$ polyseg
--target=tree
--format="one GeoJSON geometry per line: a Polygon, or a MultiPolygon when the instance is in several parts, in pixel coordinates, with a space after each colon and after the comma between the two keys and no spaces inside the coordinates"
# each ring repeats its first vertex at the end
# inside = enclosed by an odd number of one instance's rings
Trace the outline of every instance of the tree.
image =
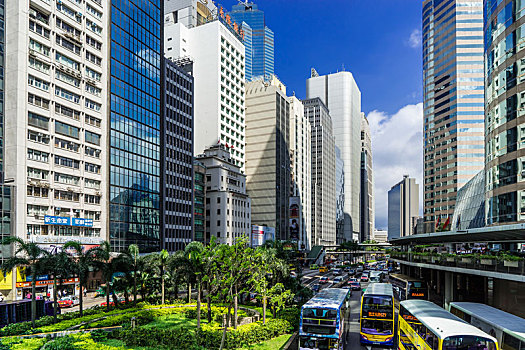
{"type": "Polygon", "coordinates": [[[78,276],[80,285],[79,308],[80,317],[83,317],[83,290],[86,286],[90,271],[93,268],[97,269],[97,261],[100,257],[104,257],[103,249],[99,247],[95,247],[85,250],[80,242],[74,241],[69,241],[64,244],[64,250],[73,249],[72,260],[72,266],[74,273],[78,276]]]}
{"type": "Polygon", "coordinates": [[[31,317],[32,327],[35,328],[36,312],[36,284],[37,276],[46,272],[46,260],[49,256],[48,252],[44,250],[37,244],[32,242],[25,242],[20,238],[12,236],[7,236],[2,241],[2,245],[15,245],[13,255],[7,259],[3,261],[0,267],[4,274],[10,271],[17,267],[26,267],[31,276],[32,295],[31,296],[31,317]]]}
{"type": "Polygon", "coordinates": [[[128,248],[128,249],[124,254],[129,258],[133,280],[133,302],[136,303],[137,297],[137,278],[139,262],[139,249],[138,245],[134,244],[131,244],[128,248]]]}
{"type": "Polygon", "coordinates": [[[187,266],[189,286],[190,285],[194,284],[196,288],[197,292],[197,328],[200,328],[201,319],[200,315],[201,305],[201,292],[203,276],[206,274],[206,269],[205,250],[203,244],[195,241],[188,244],[185,249],[185,257],[188,263],[187,266]]]}
{"type": "MultiPolygon", "coordinates": [[[[110,306],[110,297],[112,293],[115,289],[113,285],[113,277],[115,273],[120,272],[125,272],[128,266],[126,258],[121,254],[116,257],[112,258],[111,255],[111,248],[110,244],[106,240],[98,247],[98,250],[95,255],[95,258],[92,263],[94,267],[101,272],[106,285],[106,307],[109,312],[110,306]]],[[[115,307],[117,304],[115,302],[115,307]]]]}
{"type": "Polygon", "coordinates": [[[58,293],[57,282],[61,287],[63,284],[63,280],[74,274],[71,266],[71,262],[70,257],[67,253],[63,251],[59,251],[54,254],[51,254],[44,259],[46,259],[45,263],[46,269],[53,277],[53,282],[54,286],[53,291],[54,310],[53,314],[54,318],[54,323],[58,322],[57,321],[57,311],[59,307],[57,300],[57,291],[58,293]]]}
{"type": "Polygon", "coordinates": [[[168,262],[169,254],[164,248],[159,254],[160,269],[161,287],[161,304],[163,305],[165,302],[165,273],[167,262],[168,262]]]}
{"type": "Polygon", "coordinates": [[[293,301],[294,294],[289,290],[286,289],[283,284],[279,283],[272,287],[269,291],[269,302],[272,308],[273,317],[276,318],[279,311],[283,309],[289,303],[293,301]]]}

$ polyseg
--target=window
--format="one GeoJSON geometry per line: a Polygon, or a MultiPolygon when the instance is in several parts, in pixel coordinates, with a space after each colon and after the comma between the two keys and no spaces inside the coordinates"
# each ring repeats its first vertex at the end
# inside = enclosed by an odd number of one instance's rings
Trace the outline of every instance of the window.
{"type": "Polygon", "coordinates": [[[88,67],[86,67],[85,72],[88,78],[93,79],[100,82],[101,80],[101,73],[99,73],[88,67]]]}
{"type": "Polygon", "coordinates": [[[86,43],[91,46],[100,51],[101,49],[102,43],[101,43],[88,35],[86,35],[86,43]]]}
{"type": "Polygon", "coordinates": [[[49,194],[49,190],[47,188],[43,188],[34,186],[27,186],[27,194],[28,196],[39,197],[43,197],[47,198],[49,194]]]}
{"type": "Polygon", "coordinates": [[[63,30],[75,36],[79,41],[80,39],[81,31],[75,28],[62,20],[61,18],[57,17],[56,18],[56,25],[58,28],[63,30]]]}
{"type": "Polygon", "coordinates": [[[56,182],[64,184],[78,186],[80,181],[79,177],[55,172],[54,178],[55,182],[56,182]]]}
{"type": "Polygon", "coordinates": [[[65,66],[67,67],[65,68],[70,68],[76,70],[80,70],[80,63],[58,52],[56,52],[55,59],[56,57],[56,62],[65,66]]]}
{"type": "Polygon", "coordinates": [[[98,158],[100,158],[101,150],[97,149],[87,146],[85,146],[85,154],[91,157],[98,158]]]}
{"type": "Polygon", "coordinates": [[[74,138],[79,139],[79,128],[70,125],[57,121],[55,121],[55,132],[64,135],[74,138]]]}
{"type": "Polygon", "coordinates": [[[54,192],[54,198],[57,199],[69,201],[79,202],[80,196],[80,194],[75,192],[58,190],[55,189],[54,192]]]}
{"type": "Polygon", "coordinates": [[[77,120],[81,119],[80,118],[80,112],[71,108],[65,106],[55,102],[55,113],[61,115],[77,120]]]}
{"type": "Polygon", "coordinates": [[[100,135],[96,134],[86,130],[85,133],[85,140],[86,142],[98,145],[100,145],[100,135]]]}
{"type": "Polygon", "coordinates": [[[27,204],[27,215],[30,216],[44,216],[47,214],[49,207],[47,206],[43,206],[27,204]]]}
{"type": "Polygon", "coordinates": [[[102,27],[93,22],[88,19],[86,19],[86,27],[96,34],[101,35],[102,31],[102,27]]]}
{"type": "Polygon", "coordinates": [[[34,69],[44,73],[49,74],[50,69],[50,65],[39,60],[33,57],[29,57],[29,66],[34,69]]]}
{"type": "Polygon", "coordinates": [[[79,95],[67,90],[57,86],[55,86],[55,95],[56,95],[70,101],[78,104],[80,99],[80,97],[79,95]]]}
{"type": "Polygon", "coordinates": [[[49,25],[49,16],[34,8],[30,7],[29,12],[29,17],[32,19],[34,19],[43,23],[47,25],[49,25]]]}
{"type": "Polygon", "coordinates": [[[56,78],[67,83],[75,86],[76,87],[80,87],[80,79],[77,78],[69,74],[63,72],[57,69],[55,72],[56,72],[56,78]]]}
{"type": "Polygon", "coordinates": [[[85,198],[84,202],[88,204],[100,204],[100,196],[90,195],[87,194],[83,197],[85,198]]]}
{"type": "Polygon", "coordinates": [[[44,152],[36,150],[30,149],[28,149],[27,152],[27,157],[30,161],[31,160],[48,163],[47,162],[49,161],[49,153],[44,152]]]}
{"type": "Polygon", "coordinates": [[[77,152],[79,151],[80,145],[74,142],[55,137],[55,147],[56,147],[70,151],[77,152]]]}
{"type": "Polygon", "coordinates": [[[28,140],[39,143],[45,144],[49,144],[50,140],[50,136],[46,134],[44,134],[30,130],[28,130],[28,140]]]}
{"type": "Polygon", "coordinates": [[[85,86],[85,88],[86,92],[90,93],[96,96],[99,96],[100,98],[101,92],[102,90],[99,88],[86,83],[85,86]]]}
{"type": "Polygon", "coordinates": [[[49,39],[50,35],[50,30],[44,27],[40,24],[32,20],[30,20],[29,23],[29,30],[30,30],[40,35],[45,37],[45,38],[49,39]]]}
{"type": "Polygon", "coordinates": [[[86,114],[85,117],[85,123],[93,126],[100,127],[101,124],[101,120],[92,116],[86,114]]]}
{"type": "Polygon", "coordinates": [[[57,2],[57,9],[64,14],[69,17],[76,21],[76,22],[81,23],[82,15],[69,7],[64,5],[62,2],[57,2]]]}
{"type": "Polygon", "coordinates": [[[49,109],[49,105],[50,101],[46,99],[39,96],[34,95],[30,93],[28,93],[28,103],[32,104],[39,107],[46,109],[49,109]]]}
{"type": "Polygon", "coordinates": [[[43,44],[39,42],[32,39],[30,39],[29,45],[30,53],[33,51],[49,57],[50,53],[50,47],[43,44]]]}
{"type": "Polygon", "coordinates": [[[28,84],[31,86],[47,91],[49,90],[49,82],[43,80],[39,78],[35,77],[31,75],[28,75],[28,84]]]}
{"type": "Polygon", "coordinates": [[[49,171],[40,169],[32,168],[28,167],[27,170],[28,177],[31,178],[41,180],[48,180],[49,176],[49,171]]]}
{"type": "Polygon", "coordinates": [[[85,107],[98,112],[101,108],[101,104],[98,103],[86,98],[85,101],[85,107]]]}
{"type": "Polygon", "coordinates": [[[49,118],[36,114],[32,112],[28,112],[28,124],[32,126],[47,130],[48,130],[49,126],[49,118]]]}
{"type": "Polygon", "coordinates": [[[101,58],[97,56],[86,50],[86,59],[91,62],[95,64],[100,66],[101,64],[101,58]]]}
{"type": "Polygon", "coordinates": [[[58,35],[55,35],[57,44],[74,53],[78,55],[80,55],[81,51],[81,47],[73,42],[62,37],[58,35]]]}
{"type": "Polygon", "coordinates": [[[86,162],[85,163],[85,171],[98,174],[100,173],[101,166],[99,165],[94,164],[86,162]]]}
{"type": "Polygon", "coordinates": [[[84,210],[84,217],[88,219],[91,219],[95,221],[100,221],[101,213],[100,211],[90,211],[86,210],[85,212],[84,210]]]}
{"type": "Polygon", "coordinates": [[[100,189],[100,181],[90,179],[86,178],[84,182],[85,183],[85,187],[88,188],[96,189],[100,189]]]}
{"type": "Polygon", "coordinates": [[[93,7],[91,5],[87,4],[86,8],[88,13],[89,13],[95,17],[100,20],[102,19],[102,12],[101,12],[97,10],[93,7]]]}
{"type": "Polygon", "coordinates": [[[55,154],[54,160],[55,158],[55,164],[58,165],[72,168],[77,169],[79,169],[79,164],[80,164],[79,160],[69,158],[56,155],[55,154]]]}

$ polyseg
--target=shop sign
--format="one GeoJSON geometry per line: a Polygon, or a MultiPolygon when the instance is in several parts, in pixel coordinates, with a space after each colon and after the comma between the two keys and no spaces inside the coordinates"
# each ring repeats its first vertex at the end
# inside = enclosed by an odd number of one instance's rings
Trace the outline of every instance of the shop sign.
{"type": "Polygon", "coordinates": [[[0,269],[0,290],[3,290],[12,289],[12,273],[10,272],[8,273],[4,276],[3,270],[2,272],[0,269]]]}
{"type": "MultiPolygon", "coordinates": [[[[37,282],[38,281],[48,280],[49,279],[49,275],[38,275],[36,278],[37,282]]],[[[32,280],[32,276],[30,275],[26,275],[26,280],[27,282],[31,282],[32,280]]]]}
{"type": "Polygon", "coordinates": [[[74,226],[79,227],[93,227],[93,219],[78,218],[62,217],[45,215],[44,218],[44,224],[55,225],[74,226]]]}
{"type": "MultiPolygon", "coordinates": [[[[37,279],[36,283],[36,287],[41,287],[49,285],[53,285],[53,280],[48,280],[38,281],[37,279]]],[[[19,282],[15,284],[17,288],[27,288],[31,287],[31,282],[19,282]]],[[[63,281],[63,284],[71,284],[78,283],[79,279],[77,278],[72,278],[63,281]]]]}

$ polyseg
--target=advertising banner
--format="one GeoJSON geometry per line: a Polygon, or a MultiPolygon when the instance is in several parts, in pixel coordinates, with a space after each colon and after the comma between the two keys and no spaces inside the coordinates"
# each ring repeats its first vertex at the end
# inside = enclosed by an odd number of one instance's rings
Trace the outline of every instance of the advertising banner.
{"type": "Polygon", "coordinates": [[[300,208],[300,197],[290,197],[289,202],[289,236],[290,240],[294,241],[298,241],[300,238],[301,227],[300,208]]]}
{"type": "Polygon", "coordinates": [[[252,225],[252,235],[251,239],[252,247],[255,247],[263,245],[266,241],[273,240],[275,240],[275,228],[271,227],[255,225],[252,225]]]}

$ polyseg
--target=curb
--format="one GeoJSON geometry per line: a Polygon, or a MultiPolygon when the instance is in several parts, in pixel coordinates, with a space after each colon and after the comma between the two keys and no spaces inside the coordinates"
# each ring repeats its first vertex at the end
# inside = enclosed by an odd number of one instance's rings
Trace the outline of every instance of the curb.
{"type": "Polygon", "coordinates": [[[295,341],[296,338],[298,334],[298,332],[294,332],[287,342],[282,348],[282,350],[286,350],[290,349],[292,345],[295,341]]]}

